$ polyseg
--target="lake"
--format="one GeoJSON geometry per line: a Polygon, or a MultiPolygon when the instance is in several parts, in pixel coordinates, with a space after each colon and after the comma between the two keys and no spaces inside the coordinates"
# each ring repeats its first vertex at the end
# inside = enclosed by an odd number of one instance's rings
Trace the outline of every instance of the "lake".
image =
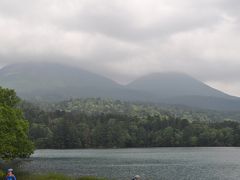
{"type": "Polygon", "coordinates": [[[76,176],[89,175],[105,177],[118,180],[130,180],[133,175],[139,174],[143,180],[194,180],[235,180],[240,179],[240,148],[227,147],[201,148],[195,147],[197,148],[150,148],[116,149],[109,149],[97,150],[93,149],[81,150],[36,150],[29,160],[24,161],[21,166],[21,169],[38,173],[55,172],[76,176]]]}

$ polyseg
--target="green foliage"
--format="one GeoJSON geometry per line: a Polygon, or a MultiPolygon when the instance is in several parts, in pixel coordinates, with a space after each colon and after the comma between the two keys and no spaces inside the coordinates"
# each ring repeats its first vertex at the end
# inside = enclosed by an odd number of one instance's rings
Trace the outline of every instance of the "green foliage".
{"type": "Polygon", "coordinates": [[[5,175],[5,174],[0,168],[0,178],[3,179],[5,175]]]}
{"type": "Polygon", "coordinates": [[[108,179],[102,178],[93,177],[89,176],[85,176],[87,177],[81,177],[76,180],[106,180],[108,179]]]}
{"type": "Polygon", "coordinates": [[[5,89],[1,87],[0,88],[0,106],[7,106],[12,107],[16,106],[16,104],[20,102],[20,99],[16,96],[16,92],[13,90],[9,89],[5,89]]]}
{"type": "Polygon", "coordinates": [[[87,177],[82,177],[76,178],[63,175],[62,174],[50,173],[51,174],[42,175],[38,175],[22,174],[18,176],[17,177],[18,180],[108,180],[104,178],[91,177],[85,176],[87,177]]]}
{"type": "Polygon", "coordinates": [[[24,111],[25,116],[30,120],[30,136],[38,148],[57,148],[61,149],[70,148],[113,148],[136,147],[188,146],[240,146],[240,127],[238,122],[230,121],[221,121],[217,122],[208,118],[209,114],[189,112],[187,113],[190,120],[186,119],[185,111],[180,109],[177,111],[171,109],[163,108],[159,105],[131,103],[126,102],[100,99],[81,99],[66,101],[56,104],[49,104],[43,108],[38,106],[24,103],[21,107],[24,111]],[[182,115],[176,113],[182,111],[182,115]]]}
{"type": "Polygon", "coordinates": [[[48,174],[46,175],[34,175],[18,176],[18,179],[21,180],[21,179],[24,180],[72,180],[72,179],[66,176],[59,174],[48,174]]]}
{"type": "Polygon", "coordinates": [[[28,123],[23,117],[22,112],[18,109],[14,107],[18,104],[15,103],[19,102],[19,100],[14,91],[12,90],[0,88],[0,159],[13,159],[18,157],[20,158],[24,158],[30,156],[30,155],[33,151],[33,145],[29,139],[28,136],[28,123]]]}

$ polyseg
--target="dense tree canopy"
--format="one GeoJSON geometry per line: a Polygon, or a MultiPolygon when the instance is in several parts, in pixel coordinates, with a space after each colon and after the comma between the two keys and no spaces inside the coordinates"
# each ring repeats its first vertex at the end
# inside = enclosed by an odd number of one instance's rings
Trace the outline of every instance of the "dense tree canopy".
{"type": "Polygon", "coordinates": [[[16,95],[15,91],[13,90],[5,89],[0,87],[0,159],[13,159],[18,157],[22,158],[27,157],[33,152],[33,145],[31,141],[29,140],[28,135],[28,121],[26,121],[23,117],[23,115],[20,109],[16,108],[17,103],[19,102],[19,98],[16,95]]]}
{"type": "Polygon", "coordinates": [[[61,103],[44,106],[44,111],[42,108],[26,102],[21,105],[26,118],[30,120],[30,136],[38,148],[111,148],[134,147],[149,147],[182,146],[240,146],[240,124],[234,121],[218,120],[214,119],[212,122],[206,113],[188,113],[178,116],[170,111],[172,109],[162,109],[152,105],[131,103],[118,101],[98,99],[83,99],[81,100],[74,100],[66,101],[61,103]]]}

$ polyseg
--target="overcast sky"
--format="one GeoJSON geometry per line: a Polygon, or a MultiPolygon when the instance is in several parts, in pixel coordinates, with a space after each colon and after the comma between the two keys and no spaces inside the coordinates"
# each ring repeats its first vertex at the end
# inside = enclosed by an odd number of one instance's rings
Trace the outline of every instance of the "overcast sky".
{"type": "Polygon", "coordinates": [[[212,86],[231,94],[240,96],[240,10],[240,0],[234,0],[120,0],[0,0],[0,66],[17,62],[34,61],[60,62],[84,68],[111,78],[121,83],[125,83],[148,73],[172,71],[183,72],[193,76],[207,83],[212,86]]]}

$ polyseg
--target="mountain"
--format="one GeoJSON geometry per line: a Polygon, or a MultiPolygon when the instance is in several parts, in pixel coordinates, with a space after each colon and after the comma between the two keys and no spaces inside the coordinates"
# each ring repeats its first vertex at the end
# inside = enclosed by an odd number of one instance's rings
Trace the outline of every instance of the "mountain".
{"type": "Polygon", "coordinates": [[[0,73],[1,83],[12,86],[22,89],[30,91],[35,90],[47,89],[56,88],[62,88],[71,86],[82,87],[91,86],[98,83],[98,86],[103,87],[114,87],[118,86],[116,83],[109,79],[101,77],[100,76],[81,69],[59,64],[47,63],[26,63],[22,64],[16,64],[7,66],[1,69],[0,73]]]}
{"type": "Polygon", "coordinates": [[[136,80],[125,86],[119,84],[107,78],[90,72],[85,70],[70,66],[51,63],[22,63],[18,64],[8,65],[0,70],[0,86],[11,88],[15,89],[20,97],[27,100],[56,101],[60,101],[71,98],[84,98],[95,97],[110,98],[128,101],[134,101],[159,103],[170,104],[185,105],[191,107],[219,110],[240,110],[240,98],[234,97],[226,94],[220,91],[210,87],[200,81],[193,78],[187,75],[178,73],[157,73],[145,76],[136,80]]]}
{"type": "Polygon", "coordinates": [[[130,89],[141,90],[147,92],[149,92],[153,94],[159,98],[172,98],[182,96],[208,96],[213,97],[230,98],[230,96],[220,91],[215,89],[208,86],[202,82],[191,77],[185,74],[179,73],[157,73],[149,75],[140,78],[134,81],[126,86],[130,89]]]}
{"type": "Polygon", "coordinates": [[[220,91],[211,87],[196,79],[185,74],[177,73],[157,73],[149,75],[140,78],[134,81],[127,85],[128,88],[134,90],[139,90],[150,93],[155,96],[158,101],[164,103],[171,104],[186,105],[192,107],[198,107],[206,109],[229,110],[240,110],[240,98],[234,97],[220,91]]]}
{"type": "Polygon", "coordinates": [[[7,66],[0,70],[0,84],[1,86],[15,89],[20,97],[29,100],[35,100],[60,101],[65,99],[74,98],[85,97],[99,97],[121,99],[129,99],[130,97],[133,99],[138,100],[138,94],[142,96],[141,92],[135,92],[135,91],[126,89],[122,86],[109,79],[82,69],[64,65],[51,63],[23,63],[21,64],[15,64],[7,66]]]}
{"type": "Polygon", "coordinates": [[[0,70],[0,85],[6,87],[12,88],[16,90],[19,96],[25,99],[30,100],[44,100],[57,101],[62,100],[67,98],[84,97],[98,97],[102,96],[104,97],[109,95],[109,89],[117,89],[122,87],[111,80],[89,72],[85,70],[63,65],[59,64],[45,63],[24,63],[22,64],[16,64],[7,66],[0,70]]]}

